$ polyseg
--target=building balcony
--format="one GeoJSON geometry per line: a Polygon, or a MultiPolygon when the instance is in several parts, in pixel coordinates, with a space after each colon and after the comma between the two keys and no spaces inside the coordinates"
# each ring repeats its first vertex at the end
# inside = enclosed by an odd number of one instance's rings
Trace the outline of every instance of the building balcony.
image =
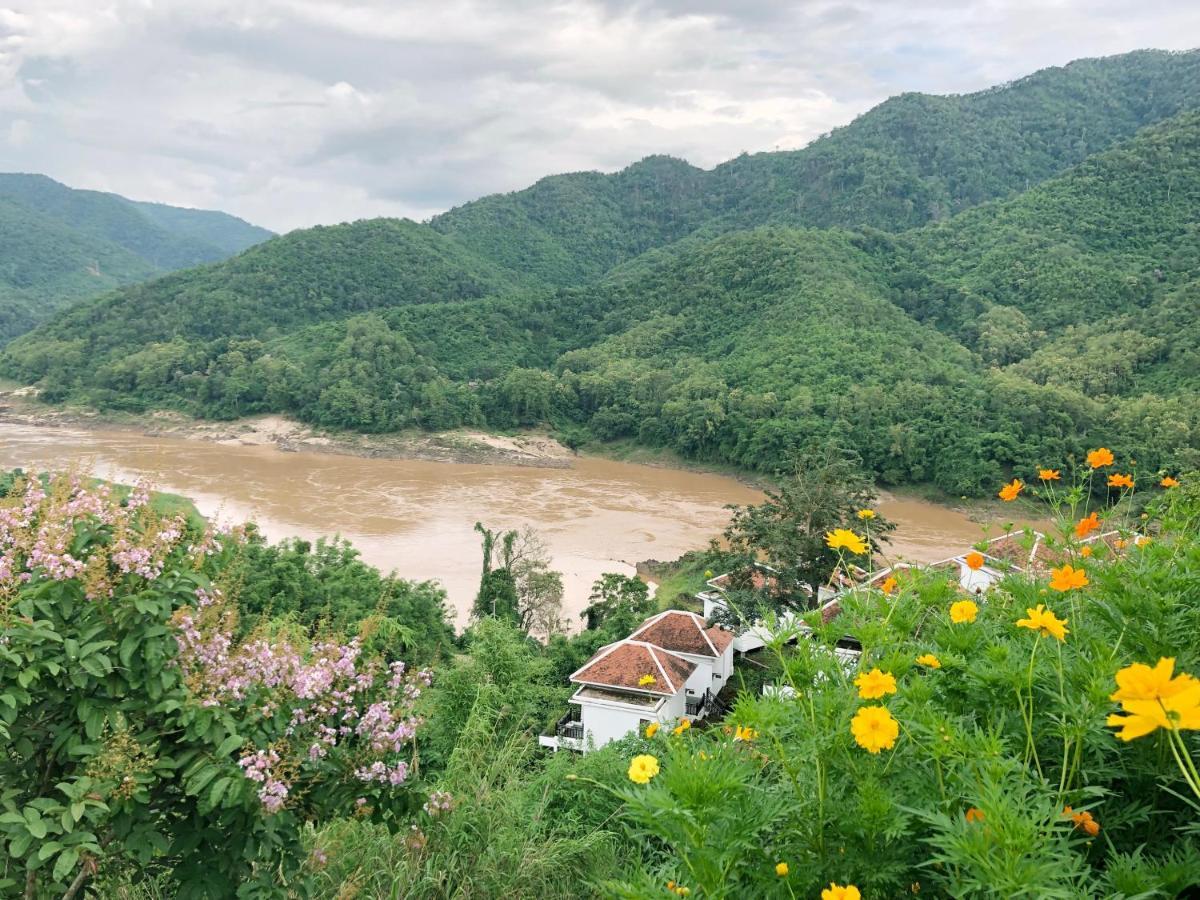
{"type": "Polygon", "coordinates": [[[711,706],[713,698],[711,691],[707,691],[702,695],[690,695],[685,698],[685,707],[686,715],[692,718],[703,718],[708,712],[711,706]]]}
{"type": "Polygon", "coordinates": [[[579,710],[573,708],[556,723],[553,735],[539,735],[539,744],[555,750],[562,749],[582,751],[584,747],[584,738],[585,734],[583,723],[579,719],[579,710]]]}

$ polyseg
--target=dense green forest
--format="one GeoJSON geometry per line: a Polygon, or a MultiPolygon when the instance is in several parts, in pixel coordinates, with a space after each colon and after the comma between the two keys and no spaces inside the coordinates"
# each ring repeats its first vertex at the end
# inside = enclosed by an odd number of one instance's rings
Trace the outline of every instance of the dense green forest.
{"type": "Polygon", "coordinates": [[[802,151],[745,156],[706,173],[665,156],[645,160],[620,173],[556,176],[516,194],[486,198],[421,224],[383,219],[295,232],[222,263],[181,272],[78,305],[6,348],[0,372],[41,386],[43,398],[135,411],[165,406],[212,418],[284,411],[321,426],[376,432],[418,428],[551,426],[575,441],[631,440],[696,459],[772,471],[799,448],[824,439],[854,449],[883,484],[929,482],[958,494],[990,489],[1008,470],[1079,453],[1100,432],[1115,447],[1136,447],[1143,472],[1200,465],[1200,230],[1200,113],[1200,53],[1141,52],[1049,70],[982,93],[953,97],[898,96],[802,151]]]}
{"type": "Polygon", "coordinates": [[[223,259],[272,236],[270,232],[223,213],[136,202],[114,194],[73,189],[44,176],[0,173],[0,344],[43,321],[72,302],[169,271],[223,259]]]}

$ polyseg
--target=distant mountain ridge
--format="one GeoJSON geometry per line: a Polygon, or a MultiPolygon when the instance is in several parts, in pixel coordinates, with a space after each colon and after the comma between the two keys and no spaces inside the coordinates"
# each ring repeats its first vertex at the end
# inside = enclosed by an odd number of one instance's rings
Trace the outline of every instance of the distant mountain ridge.
{"type": "Polygon", "coordinates": [[[0,344],[77,300],[170,271],[224,259],[274,235],[270,232],[225,213],[181,208],[129,200],[116,194],[70,188],[43,175],[0,173],[0,344]]]}
{"type": "Polygon", "coordinates": [[[1148,470],[1200,466],[1200,230],[1200,53],[1142,52],[1048,70],[1002,88],[956,98],[898,97],[801,151],[743,157],[707,172],[670,157],[651,157],[614,175],[588,173],[546,178],[525,191],[481,199],[423,224],[378,219],[295,232],[225,262],[180,272],[80,304],[11,344],[0,358],[0,372],[40,386],[44,396],[130,410],[171,407],[214,418],[283,411],[323,426],[363,430],[550,425],[582,439],[631,441],[702,459],[769,471],[810,441],[832,441],[855,449],[883,484],[929,482],[962,494],[1099,441],[1134,455],[1148,470]]]}

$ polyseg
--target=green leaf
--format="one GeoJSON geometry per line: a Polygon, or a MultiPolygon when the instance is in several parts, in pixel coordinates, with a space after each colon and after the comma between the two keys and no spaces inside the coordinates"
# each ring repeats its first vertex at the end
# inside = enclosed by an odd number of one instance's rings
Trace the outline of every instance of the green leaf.
{"type": "Polygon", "coordinates": [[[218,775],[220,770],[215,766],[210,766],[202,769],[192,778],[187,786],[187,793],[191,795],[198,795],[211,780],[218,775]]]}
{"type": "Polygon", "coordinates": [[[61,850],[63,846],[59,841],[51,840],[42,844],[37,853],[37,858],[42,862],[61,850]]]}
{"type": "Polygon", "coordinates": [[[30,835],[37,840],[41,840],[45,838],[48,832],[47,827],[43,819],[39,815],[35,818],[31,819],[27,816],[27,829],[30,835]]]}
{"type": "Polygon", "coordinates": [[[217,780],[213,785],[208,798],[211,807],[216,808],[225,794],[233,779],[228,775],[217,780]]]}
{"type": "Polygon", "coordinates": [[[222,757],[226,756],[235,750],[241,747],[245,740],[238,735],[234,734],[226,738],[219,746],[216,752],[217,757],[222,757]]]}
{"type": "Polygon", "coordinates": [[[67,848],[59,857],[52,871],[52,875],[56,881],[65,881],[78,863],[79,853],[76,848],[67,848]]]}

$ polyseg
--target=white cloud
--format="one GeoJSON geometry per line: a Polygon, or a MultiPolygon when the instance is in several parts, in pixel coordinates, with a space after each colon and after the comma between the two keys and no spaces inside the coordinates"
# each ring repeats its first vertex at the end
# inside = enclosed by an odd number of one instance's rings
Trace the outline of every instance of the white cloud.
{"type": "Polygon", "coordinates": [[[131,0],[22,0],[0,11],[0,121],[8,120],[6,144],[0,146],[0,169],[42,171],[65,182],[165,202],[224,209],[276,229],[386,214],[421,218],[484,193],[521,188],[547,173],[597,168],[611,171],[650,153],[670,153],[707,167],[743,151],[798,147],[900,90],[967,92],[1075,58],[1153,46],[1181,49],[1200,43],[1200,6],[1165,0],[1132,3],[1113,0],[805,0],[801,2],[694,0],[411,0],[189,0],[177,3],[131,0]]]}

